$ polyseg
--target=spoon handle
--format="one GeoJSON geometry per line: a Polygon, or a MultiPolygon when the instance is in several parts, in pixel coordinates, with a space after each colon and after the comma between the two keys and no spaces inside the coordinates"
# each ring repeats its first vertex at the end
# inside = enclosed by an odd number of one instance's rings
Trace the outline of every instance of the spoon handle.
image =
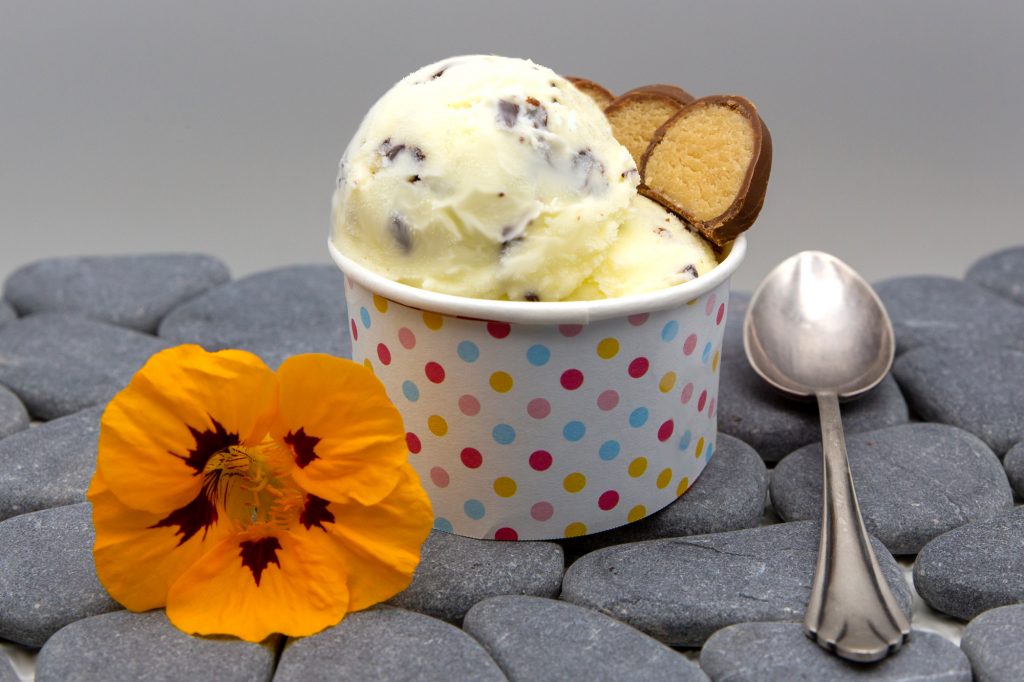
{"type": "Polygon", "coordinates": [[[857,501],[848,462],[838,399],[835,393],[817,393],[823,441],[823,497],[821,530],[817,566],[804,624],[806,632],[823,647],[846,659],[863,662],[880,660],[900,647],[910,630],[909,622],[897,603],[879,566],[868,539],[857,501]]]}

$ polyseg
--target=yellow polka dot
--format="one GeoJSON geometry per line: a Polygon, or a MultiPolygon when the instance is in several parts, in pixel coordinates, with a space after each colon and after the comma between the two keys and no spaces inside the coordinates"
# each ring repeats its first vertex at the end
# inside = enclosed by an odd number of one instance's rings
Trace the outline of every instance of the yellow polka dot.
{"type": "Polygon", "coordinates": [[[659,383],[659,388],[662,393],[666,393],[672,390],[675,385],[677,377],[675,372],[670,371],[664,374],[659,383]]]}
{"type": "Polygon", "coordinates": [[[646,516],[646,509],[644,505],[637,505],[630,510],[628,514],[627,518],[629,522],[634,522],[640,520],[646,516]]]}
{"type": "Polygon", "coordinates": [[[495,480],[493,486],[495,493],[501,497],[509,498],[515,495],[517,488],[517,484],[512,478],[506,477],[500,477],[495,480]]]}
{"type": "Polygon", "coordinates": [[[705,442],[703,437],[700,437],[697,442],[695,449],[695,458],[699,458],[702,454],[704,447],[705,442]]]}
{"type": "Polygon", "coordinates": [[[691,306],[695,305],[698,301],[698,299],[694,299],[687,301],[687,305],[690,306],[691,306]]]}
{"type": "Polygon", "coordinates": [[[606,360],[615,357],[619,351],[619,343],[617,339],[610,337],[608,337],[599,342],[597,346],[597,353],[599,357],[606,360]]]}
{"type": "Polygon", "coordinates": [[[374,294],[373,299],[374,305],[378,311],[382,313],[386,313],[388,309],[388,300],[376,294],[374,294]]]}
{"type": "Polygon", "coordinates": [[[425,325],[432,330],[437,330],[441,328],[443,324],[443,320],[442,316],[436,313],[424,311],[422,316],[425,325]]]}
{"type": "Polygon", "coordinates": [[[567,538],[585,535],[587,531],[586,525],[580,522],[573,522],[565,527],[564,534],[567,538]]]}
{"type": "Polygon", "coordinates": [[[439,415],[431,415],[428,419],[428,427],[431,432],[438,437],[442,437],[446,435],[448,431],[448,425],[445,419],[439,415]]]}
{"type": "Polygon", "coordinates": [[[506,393],[512,389],[514,382],[512,376],[506,372],[502,371],[498,371],[493,373],[490,378],[490,385],[495,392],[506,393]]]}
{"type": "Polygon", "coordinates": [[[638,457],[631,461],[628,467],[628,472],[631,477],[637,478],[643,475],[647,469],[648,463],[645,457],[638,457]]]}
{"type": "Polygon", "coordinates": [[[369,358],[365,358],[367,359],[364,359],[363,364],[366,368],[372,372],[374,372],[374,369],[372,364],[369,358]]]}
{"type": "Polygon", "coordinates": [[[677,497],[682,495],[688,490],[689,484],[688,477],[683,477],[679,484],[677,488],[677,497]]]}
{"type": "Polygon", "coordinates": [[[656,484],[659,489],[663,489],[668,486],[671,481],[672,477],[672,471],[670,468],[666,468],[659,474],[657,479],[656,484]]]}
{"type": "Polygon", "coordinates": [[[717,369],[720,357],[720,352],[716,351],[713,357],[712,362],[712,367],[713,371],[717,371],[717,369]]]}
{"type": "Polygon", "coordinates": [[[582,490],[586,484],[586,477],[581,473],[575,472],[566,476],[563,482],[563,486],[566,491],[572,493],[576,493],[582,490]]]}

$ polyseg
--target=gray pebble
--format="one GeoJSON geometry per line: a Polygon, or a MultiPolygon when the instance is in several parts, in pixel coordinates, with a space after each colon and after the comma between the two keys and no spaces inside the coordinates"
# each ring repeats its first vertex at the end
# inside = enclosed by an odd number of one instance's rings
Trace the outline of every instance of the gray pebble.
{"type": "Polygon", "coordinates": [[[17,312],[4,300],[0,300],[0,326],[17,318],[17,312]]]}
{"type": "Polygon", "coordinates": [[[0,382],[17,394],[33,416],[47,421],[99,404],[104,404],[123,387],[150,356],[169,345],[164,341],[149,335],[85,318],[62,314],[44,313],[23,318],[0,328],[0,382]]]}
{"type": "Polygon", "coordinates": [[[970,660],[974,673],[975,682],[1019,682],[1024,672],[1024,603],[997,608],[987,611],[978,616],[967,625],[961,640],[961,648],[970,660]]]}
{"type": "Polygon", "coordinates": [[[20,677],[15,672],[13,668],[2,654],[2,650],[0,650],[0,682],[20,682],[20,677]]]}
{"type": "Polygon", "coordinates": [[[677,652],[623,623],[596,611],[556,600],[521,596],[505,596],[487,599],[475,605],[466,616],[463,629],[482,643],[510,680],[528,682],[536,680],[626,680],[700,682],[709,680],[698,666],[677,652]]]}
{"type": "Polygon", "coordinates": [[[176,343],[197,343],[209,350],[237,348],[254,352],[274,368],[285,358],[293,354],[317,352],[349,357],[351,349],[344,295],[344,278],[336,266],[307,265],[282,268],[255,274],[216,288],[177,308],[164,319],[159,328],[159,335],[176,343]]]}
{"type": "Polygon", "coordinates": [[[499,595],[529,595],[554,598],[559,592],[564,566],[563,552],[558,544],[550,542],[505,542],[474,539],[434,530],[423,545],[421,563],[417,568],[412,583],[407,589],[390,600],[390,604],[436,617],[457,624],[474,604],[486,598],[499,595]]]}
{"type": "Polygon", "coordinates": [[[97,578],[92,553],[94,538],[90,504],[84,503],[20,515],[0,523],[0,611],[0,637],[30,647],[41,647],[51,635],[66,625],[90,616],[121,609],[120,605],[109,596],[97,578]]]}
{"type": "Polygon", "coordinates": [[[173,308],[214,286],[230,280],[228,268],[223,262],[211,256],[196,254],[154,254],[141,255],[54,258],[37,261],[21,267],[8,277],[4,287],[4,296],[23,315],[44,312],[60,312],[80,315],[145,332],[155,332],[160,320],[173,308]]]}
{"type": "Polygon", "coordinates": [[[982,258],[971,266],[966,275],[966,279],[1008,298],[1019,304],[1024,304],[1024,246],[1018,246],[999,251],[982,258]]]}
{"type": "MultiPolygon", "coordinates": [[[[779,524],[718,534],[657,540],[609,547],[584,556],[568,568],[563,583],[563,600],[598,609],[672,646],[700,646],[714,631],[731,624],[754,621],[800,621],[804,615],[816,562],[819,533],[819,523],[810,521],[779,524]]],[[[902,610],[909,615],[911,596],[899,566],[881,543],[872,537],[872,548],[902,610]]]]}
{"type": "Polygon", "coordinates": [[[712,680],[734,682],[841,682],[870,679],[885,682],[971,682],[971,667],[966,657],[954,644],[934,633],[914,630],[910,638],[897,653],[877,663],[863,664],[849,662],[825,651],[803,633],[802,624],[762,622],[733,625],[718,631],[707,642],[700,654],[700,664],[712,680]]]}
{"type": "Polygon", "coordinates": [[[698,478],[685,494],[664,508],[639,521],[608,531],[560,541],[566,552],[580,554],[611,545],[659,538],[708,534],[753,527],[757,526],[763,514],[768,482],[767,470],[760,456],[746,443],[724,434],[719,434],[712,458],[698,478]]]}
{"type": "Polygon", "coordinates": [[[931,346],[918,349],[896,359],[893,371],[914,411],[924,420],[952,424],[973,433],[984,441],[1001,457],[1015,444],[1024,439],[1024,352],[980,346],[970,347],[943,347],[931,346]]]}
{"type": "Polygon", "coordinates": [[[973,283],[945,277],[925,276],[891,278],[873,285],[886,308],[894,327],[897,354],[925,345],[941,344],[952,345],[997,345],[1024,350],[1024,309],[987,289],[973,283]]]}
{"type": "Polygon", "coordinates": [[[396,608],[379,607],[347,615],[340,624],[310,637],[289,640],[279,662],[273,682],[334,682],[338,680],[372,680],[382,682],[431,682],[435,680],[501,682],[506,678],[481,645],[468,635],[452,625],[424,615],[396,608]]]}
{"type": "Polygon", "coordinates": [[[944,534],[931,541],[919,553],[913,569],[914,584],[921,597],[935,609],[966,621],[985,610],[1005,605],[1024,602],[1024,507],[1018,507],[990,519],[965,525],[944,534]]]}
{"type": "Polygon", "coordinates": [[[1024,499],[1024,441],[1022,441],[1008,451],[1003,461],[1004,467],[1010,482],[1018,498],[1024,499]]]}
{"type": "Polygon", "coordinates": [[[0,441],[0,520],[37,510],[73,504],[86,501],[85,494],[96,466],[99,423],[104,407],[98,406],[41,425],[0,441]]]}
{"type": "Polygon", "coordinates": [[[0,440],[28,428],[30,424],[30,418],[24,405],[17,396],[0,384],[0,440]]]}
{"type": "Polygon", "coordinates": [[[51,637],[39,652],[35,682],[90,682],[98,679],[107,682],[136,682],[140,680],[180,680],[220,682],[268,681],[272,678],[279,637],[272,637],[260,644],[224,637],[192,637],[174,627],[161,609],[142,613],[121,611],[94,616],[67,625],[51,637]]]}
{"type": "MultiPolygon", "coordinates": [[[[970,433],[943,424],[913,423],[847,436],[846,443],[858,500],[866,528],[894,554],[915,554],[931,539],[963,524],[988,517],[1013,506],[1013,496],[999,460],[985,444],[970,433]]],[[[774,470],[771,485],[771,499],[775,511],[787,521],[821,518],[822,446],[815,444],[800,449],[785,458],[774,470]]]]}

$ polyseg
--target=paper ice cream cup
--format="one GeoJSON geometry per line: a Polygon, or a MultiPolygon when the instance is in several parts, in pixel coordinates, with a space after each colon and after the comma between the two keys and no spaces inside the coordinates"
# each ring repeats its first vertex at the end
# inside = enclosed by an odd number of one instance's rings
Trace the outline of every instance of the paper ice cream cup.
{"type": "Polygon", "coordinates": [[[731,275],[743,259],[747,245],[741,235],[714,270],[692,281],[654,292],[612,299],[580,302],[523,302],[480,300],[435,293],[391,281],[350,260],[329,244],[331,255],[344,273],[354,360],[372,368],[403,416],[410,457],[433,503],[436,529],[476,538],[507,540],[535,540],[578,536],[611,529],[643,518],[668,505],[692,486],[712,456],[716,445],[716,411],[722,343],[731,275]]]}

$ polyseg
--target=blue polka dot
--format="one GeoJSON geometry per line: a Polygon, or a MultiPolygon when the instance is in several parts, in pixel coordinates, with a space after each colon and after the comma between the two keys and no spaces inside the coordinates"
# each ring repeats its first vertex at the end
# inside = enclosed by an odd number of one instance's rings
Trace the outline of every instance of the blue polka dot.
{"type": "Polygon", "coordinates": [[[402,389],[404,396],[411,402],[416,402],[419,398],[420,394],[418,388],[415,383],[410,380],[403,381],[402,389]]]}
{"type": "Polygon", "coordinates": [[[535,366],[543,366],[550,360],[551,354],[550,350],[545,345],[537,344],[530,347],[527,351],[527,358],[530,363],[535,366]]]}
{"type": "Polygon", "coordinates": [[[575,420],[567,423],[563,429],[563,435],[565,439],[572,442],[576,442],[582,439],[585,434],[586,428],[583,422],[575,420]]]}
{"type": "Polygon", "coordinates": [[[602,444],[599,449],[599,455],[602,460],[607,461],[615,459],[620,453],[621,448],[619,442],[615,440],[609,440],[602,444]]]}
{"type": "Polygon", "coordinates": [[[453,533],[453,527],[452,523],[448,520],[441,517],[435,518],[433,527],[438,530],[449,533],[453,533]]]}
{"type": "Polygon", "coordinates": [[[511,444],[515,440],[516,434],[514,429],[511,425],[502,423],[495,426],[492,431],[492,437],[498,444],[505,445],[511,444]]]}
{"type": "Polygon", "coordinates": [[[710,357],[712,346],[711,342],[707,342],[704,347],[702,354],[702,362],[707,363],[710,357]]]}
{"type": "Polygon", "coordinates": [[[632,427],[637,428],[642,427],[647,421],[649,417],[649,412],[647,408],[643,407],[639,407],[632,411],[629,416],[629,422],[632,427]]]}
{"type": "Polygon", "coordinates": [[[689,448],[691,441],[692,435],[690,430],[686,430],[681,437],[679,441],[679,450],[684,451],[689,448]]]}
{"type": "Polygon", "coordinates": [[[661,337],[663,341],[668,342],[673,340],[677,336],[679,329],[679,323],[675,320],[671,320],[665,324],[661,332],[661,337]]]}
{"type": "Polygon", "coordinates": [[[707,442],[705,454],[706,459],[709,460],[711,459],[714,447],[711,442],[707,442]]]}
{"type": "Polygon", "coordinates": [[[460,342],[457,348],[458,357],[468,363],[473,363],[479,358],[480,352],[476,344],[468,340],[460,342]]]}
{"type": "Polygon", "coordinates": [[[369,311],[366,307],[360,307],[360,317],[363,324],[366,329],[369,329],[371,325],[371,319],[369,311]]]}
{"type": "Polygon", "coordinates": [[[478,520],[484,517],[486,512],[483,503],[475,499],[469,499],[464,504],[464,512],[470,519],[478,520]]]}

